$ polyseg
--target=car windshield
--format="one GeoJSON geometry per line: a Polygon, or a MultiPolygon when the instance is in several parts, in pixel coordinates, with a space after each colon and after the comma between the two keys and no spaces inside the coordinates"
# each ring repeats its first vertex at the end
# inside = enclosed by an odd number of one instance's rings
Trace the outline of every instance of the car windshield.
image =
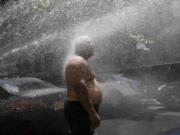
{"type": "Polygon", "coordinates": [[[28,90],[43,89],[51,88],[55,88],[56,86],[53,85],[45,82],[24,82],[17,85],[17,86],[20,91],[28,90]]]}

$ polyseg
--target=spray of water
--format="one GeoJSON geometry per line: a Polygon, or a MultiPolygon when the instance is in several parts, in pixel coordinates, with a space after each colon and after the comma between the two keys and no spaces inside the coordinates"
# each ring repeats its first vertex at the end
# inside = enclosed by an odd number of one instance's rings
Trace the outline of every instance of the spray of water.
{"type": "Polygon", "coordinates": [[[4,59],[4,58],[9,56],[10,55],[17,53],[21,53],[21,51],[24,51],[29,49],[33,47],[36,49],[40,46],[46,45],[44,43],[48,42],[46,41],[51,41],[55,39],[56,36],[57,38],[57,33],[52,33],[54,34],[45,35],[41,36],[43,37],[30,43],[28,43],[25,45],[24,46],[15,48],[9,51],[4,53],[0,59],[4,59]]]}
{"type": "MultiPolygon", "coordinates": [[[[150,0],[146,1],[140,1],[122,9],[117,9],[101,17],[84,22],[80,23],[79,25],[74,28],[75,37],[82,35],[88,35],[98,42],[97,51],[104,55],[96,55],[96,57],[92,63],[97,71],[101,71],[107,67],[105,66],[110,66],[108,69],[112,70],[110,71],[120,70],[111,66],[111,65],[115,64],[107,63],[110,61],[113,62],[117,59],[122,59],[116,52],[116,48],[120,54],[126,51],[125,49],[121,49],[126,42],[121,42],[118,40],[124,40],[121,36],[117,36],[117,34],[130,36],[130,38],[143,37],[136,40],[137,44],[136,49],[141,49],[150,52],[148,65],[155,64],[162,64],[171,61],[176,61],[174,57],[174,60],[167,57],[170,57],[177,56],[178,51],[174,51],[178,48],[179,40],[176,39],[178,38],[180,33],[179,25],[180,19],[180,15],[179,8],[180,2],[176,0],[172,1],[154,0],[150,0]],[[102,62],[103,58],[108,62],[102,62]],[[117,38],[111,39],[113,35],[117,38]],[[173,49],[173,54],[169,51],[173,49]],[[168,59],[162,59],[162,57],[166,57],[168,59]],[[164,48],[162,50],[159,48],[164,48]]],[[[140,99],[136,98],[129,102],[123,97],[130,96],[134,97],[138,92],[131,88],[127,82],[124,77],[123,79],[115,80],[112,82],[107,82],[102,84],[104,92],[104,100],[105,105],[110,104],[110,106],[118,107],[122,105],[121,103],[129,104],[131,102],[136,102],[140,99]],[[125,83],[122,82],[125,81],[125,83]]],[[[141,79],[149,86],[148,90],[151,96],[154,91],[162,82],[158,79],[152,75],[148,75],[144,74],[141,79]]],[[[123,58],[128,57],[129,53],[123,53],[125,54],[123,58]]],[[[138,58],[141,59],[141,57],[138,58]]]]}
{"type": "MultiPolygon", "coordinates": [[[[147,51],[151,51],[150,53],[146,53],[133,61],[137,61],[137,64],[143,64],[143,62],[149,65],[152,64],[159,64],[165,62],[176,61],[178,58],[176,50],[177,50],[179,42],[177,38],[179,34],[179,23],[180,19],[179,17],[180,13],[178,9],[179,1],[175,0],[174,1],[152,0],[144,1],[146,0],[142,0],[131,4],[127,7],[120,9],[115,9],[111,12],[101,17],[84,22],[80,23],[79,25],[74,28],[75,37],[82,35],[88,35],[98,42],[98,46],[102,46],[97,48],[98,52],[102,52],[96,56],[94,63],[96,63],[95,67],[99,67],[98,63],[104,66],[101,68],[106,68],[106,65],[116,65],[115,63],[101,62],[104,56],[107,61],[115,61],[117,60],[123,62],[123,60],[118,60],[121,59],[126,57],[128,58],[131,54],[135,58],[137,54],[128,53],[127,54],[128,50],[123,49],[126,44],[134,44],[131,42],[127,43],[127,40],[134,40],[137,46],[136,49],[147,51]],[[131,35],[145,37],[138,40],[134,39],[131,35]],[[173,53],[173,54],[169,51],[170,49],[173,53]],[[148,57],[143,56],[147,54],[148,57]],[[167,59],[163,60],[165,56],[167,59]],[[121,36],[124,35],[125,37],[121,36]]],[[[126,62],[124,66],[129,66],[126,62]]],[[[122,65],[118,61],[117,65],[118,64],[122,65]]]]}
{"type": "MultiPolygon", "coordinates": [[[[96,43],[96,55],[90,62],[96,71],[107,71],[107,69],[113,72],[121,67],[126,67],[130,62],[139,61],[134,64],[140,64],[141,66],[143,60],[148,62],[149,64],[153,64],[170,61],[175,59],[179,59],[179,41],[180,29],[179,25],[180,19],[180,12],[179,10],[180,0],[174,0],[170,1],[166,0],[140,0],[131,3],[127,6],[122,8],[115,8],[104,14],[99,15],[95,17],[93,16],[83,20],[77,21],[71,15],[81,14],[77,9],[75,13],[63,14],[66,7],[70,1],[63,1],[63,3],[57,1],[53,4],[50,2],[47,7],[42,1],[24,0],[17,4],[11,3],[4,8],[0,14],[0,26],[4,25],[4,27],[8,30],[0,33],[0,39],[3,40],[2,45],[1,52],[5,51],[1,58],[7,56],[11,53],[16,53],[24,50],[28,50],[30,46],[40,46],[47,43],[49,41],[57,46],[62,50],[66,47],[66,58],[63,54],[59,56],[63,58],[63,62],[58,59],[56,62],[60,62],[63,66],[67,59],[73,52],[72,46],[73,44],[73,39],[82,35],[89,35],[96,43]],[[143,52],[137,57],[135,50],[131,49],[135,43],[136,46],[137,41],[132,38],[132,34],[136,36],[143,35],[144,39],[150,41],[154,41],[151,45],[147,46],[151,51],[143,52]],[[67,41],[63,43],[57,42],[57,38],[62,38],[67,41]],[[8,34],[10,29],[14,35],[10,36],[8,34]],[[58,34],[60,30],[63,34],[58,34]],[[133,40],[134,42],[129,42],[129,40],[133,40]],[[69,21],[74,19],[75,22],[69,21]],[[61,20],[61,18],[65,18],[65,20],[61,20]]],[[[125,87],[119,87],[117,79],[115,83],[118,92],[121,91],[123,92],[129,88],[125,87]]],[[[79,7],[78,5],[80,1],[73,1],[72,5],[79,7]]],[[[109,89],[113,88],[114,90],[113,84],[107,84],[109,89]]],[[[73,6],[68,9],[73,13],[73,6]]],[[[117,105],[118,102],[113,101],[113,105],[117,105]]],[[[140,39],[141,43],[146,41],[140,39]]],[[[88,0],[83,3],[90,3],[88,0]]],[[[133,93],[131,88],[129,93],[133,93]]]]}
{"type": "MultiPolygon", "coordinates": [[[[123,59],[124,58],[129,55],[128,50],[123,49],[123,46],[128,39],[123,39],[122,35],[144,35],[145,39],[154,41],[154,43],[149,47],[152,53],[151,56],[148,56],[148,60],[153,63],[157,63],[163,58],[159,55],[166,53],[163,51],[166,51],[168,55],[176,54],[176,58],[179,56],[175,53],[174,53],[176,49],[169,47],[169,44],[173,42],[177,48],[177,36],[179,32],[178,21],[179,23],[179,1],[177,0],[170,1],[156,0],[140,0],[138,1],[129,3],[129,5],[122,8],[115,7],[111,10],[105,14],[90,18],[86,21],[81,21],[69,24],[68,23],[69,19],[64,25],[63,31],[65,29],[69,29],[68,33],[63,33],[66,40],[71,40],[78,36],[84,35],[88,35],[93,38],[93,40],[97,41],[97,51],[100,52],[92,61],[95,63],[95,67],[100,67],[96,63],[101,63],[103,65],[111,65],[116,67],[120,60],[123,55],[123,59]],[[103,63],[99,61],[104,57],[109,61],[112,63],[105,62],[103,63]],[[166,48],[161,52],[156,48],[162,48],[166,48]],[[116,37],[113,40],[112,36],[116,37]],[[118,53],[122,54],[122,55],[118,55],[118,53]],[[170,49],[171,51],[167,51],[170,49]],[[110,52],[114,52],[113,54],[110,52]]],[[[12,35],[17,39],[11,39],[12,42],[4,41],[2,45],[1,51],[3,52],[9,50],[9,48],[17,49],[27,45],[27,42],[31,43],[32,41],[41,40],[43,33],[48,36],[56,30],[55,32],[62,31],[62,27],[57,27],[63,24],[60,22],[66,22],[59,19],[63,17],[63,11],[69,3],[73,5],[81,4],[81,1],[75,1],[73,2],[67,1],[60,4],[57,0],[54,3],[47,0],[43,1],[35,0],[26,1],[22,0],[17,4],[13,3],[9,3],[4,9],[1,9],[0,20],[0,24],[3,25],[9,20],[8,26],[12,31],[16,36],[12,35]],[[15,23],[10,21],[14,19],[15,23]],[[32,37],[28,35],[33,35],[32,37]],[[11,43],[15,41],[14,44],[11,43]]],[[[60,48],[66,46],[69,51],[71,47],[71,42],[67,42],[69,43],[65,45],[59,44],[60,48]]],[[[1,34],[1,38],[7,36],[8,31],[5,31],[1,34]]],[[[142,49],[147,50],[146,46],[142,46],[140,43],[142,49]]],[[[82,4],[87,4],[91,2],[85,1],[87,2],[82,2],[82,4]]],[[[55,37],[57,39],[62,36],[60,35],[55,37]]],[[[67,14],[67,18],[68,17],[73,14],[67,14]]]]}

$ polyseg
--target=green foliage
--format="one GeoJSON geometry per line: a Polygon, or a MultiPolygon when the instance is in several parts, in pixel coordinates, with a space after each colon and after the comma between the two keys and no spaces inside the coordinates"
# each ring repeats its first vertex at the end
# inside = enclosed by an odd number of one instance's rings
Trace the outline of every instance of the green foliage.
{"type": "Polygon", "coordinates": [[[69,40],[67,28],[71,27],[83,21],[86,21],[93,18],[96,18],[113,10],[115,6],[115,1],[103,0],[87,1],[89,0],[56,0],[52,1],[48,0],[20,0],[16,2],[11,1],[4,6],[4,9],[0,9],[0,14],[2,17],[9,16],[11,17],[5,19],[0,26],[0,30],[4,32],[0,34],[1,38],[0,39],[3,48],[0,51],[4,57],[1,57],[1,64],[0,68],[2,72],[7,73],[5,76],[13,77],[20,76],[37,76],[43,79],[51,81],[58,82],[57,79],[61,80],[62,63],[64,59],[66,51],[67,44],[69,44],[69,40]],[[59,38],[51,39],[51,35],[48,40],[49,33],[56,33],[54,32],[60,33],[59,38]],[[36,46],[32,41],[38,42],[36,46]],[[42,37],[42,43],[39,39],[41,40],[42,37]],[[11,49],[12,48],[18,48],[16,49],[11,49]]]}
{"type": "MultiPolygon", "coordinates": [[[[39,76],[48,80],[53,81],[61,80],[61,74],[63,62],[66,54],[69,48],[70,41],[74,35],[74,29],[77,25],[81,27],[83,24],[94,23],[95,26],[97,21],[99,23],[98,28],[105,23],[109,21],[105,27],[100,28],[100,31],[95,29],[95,32],[99,33],[102,31],[107,29],[113,25],[113,19],[117,20],[117,26],[114,27],[113,33],[108,33],[106,37],[97,41],[98,47],[97,45],[98,58],[96,58],[96,62],[102,64],[103,68],[108,65],[112,66],[111,69],[113,69],[113,66],[117,68],[131,67],[140,65],[155,64],[161,63],[173,60],[179,60],[179,36],[178,29],[179,31],[179,25],[175,22],[180,20],[174,17],[173,13],[175,9],[168,6],[174,2],[167,3],[168,0],[157,0],[154,5],[137,6],[139,4],[139,0],[135,1],[136,0],[19,0],[15,1],[11,0],[5,4],[3,8],[0,8],[0,39],[1,47],[0,52],[1,56],[0,64],[1,76],[7,76],[11,77],[20,76],[39,76]],[[122,18],[116,18],[118,13],[121,14],[121,9],[128,9],[127,7],[134,5],[140,8],[136,11],[142,11],[138,14],[135,14],[135,23],[131,23],[133,26],[126,30],[122,31],[120,30],[116,31],[122,22],[122,18]],[[149,47],[151,51],[147,53],[142,50],[137,50],[136,47],[137,43],[141,43],[149,47]],[[110,17],[103,22],[101,19],[108,16],[110,12],[110,17]],[[168,46],[173,44],[173,47],[168,46]],[[116,14],[114,17],[112,13],[116,14]]],[[[132,17],[125,14],[123,17],[127,19],[132,17]]],[[[144,1],[150,4],[150,1],[144,1]]],[[[134,11],[130,10],[130,14],[134,11]]],[[[129,23],[128,21],[123,22],[125,23],[129,23]]]]}

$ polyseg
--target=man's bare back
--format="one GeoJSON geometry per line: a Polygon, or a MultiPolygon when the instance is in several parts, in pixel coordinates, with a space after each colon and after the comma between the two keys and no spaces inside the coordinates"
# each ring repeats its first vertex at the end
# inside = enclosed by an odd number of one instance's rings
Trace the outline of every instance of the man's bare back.
{"type": "Polygon", "coordinates": [[[78,94],[76,90],[77,89],[76,86],[81,82],[79,81],[84,80],[88,89],[89,95],[91,99],[93,104],[100,104],[102,100],[102,96],[101,89],[99,84],[96,80],[95,77],[96,77],[95,73],[91,68],[87,62],[86,60],[79,56],[72,56],[68,61],[66,66],[65,71],[67,86],[67,100],[70,101],[80,101],[78,94]]]}

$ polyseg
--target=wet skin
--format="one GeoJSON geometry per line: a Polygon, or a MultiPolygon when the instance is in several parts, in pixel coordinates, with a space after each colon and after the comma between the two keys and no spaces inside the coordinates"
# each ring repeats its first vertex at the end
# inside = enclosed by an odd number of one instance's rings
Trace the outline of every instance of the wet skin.
{"type": "Polygon", "coordinates": [[[85,81],[86,85],[88,88],[89,95],[91,99],[93,104],[100,104],[102,99],[101,89],[99,84],[95,78],[95,73],[90,67],[88,63],[82,58],[78,56],[73,56],[69,61],[66,67],[66,71],[67,87],[67,100],[72,101],[80,101],[80,100],[77,93],[75,85],[76,87],[81,80],[81,79],[85,81]]]}
{"type": "Polygon", "coordinates": [[[92,123],[92,127],[95,128],[96,128],[99,126],[100,122],[100,117],[96,112],[94,108],[93,104],[100,104],[102,100],[102,97],[101,88],[95,77],[96,77],[95,73],[90,66],[86,60],[80,56],[72,56],[68,61],[65,68],[66,81],[67,85],[67,100],[70,101],[78,101],[82,104],[85,109],[89,114],[90,119],[92,123]]]}

